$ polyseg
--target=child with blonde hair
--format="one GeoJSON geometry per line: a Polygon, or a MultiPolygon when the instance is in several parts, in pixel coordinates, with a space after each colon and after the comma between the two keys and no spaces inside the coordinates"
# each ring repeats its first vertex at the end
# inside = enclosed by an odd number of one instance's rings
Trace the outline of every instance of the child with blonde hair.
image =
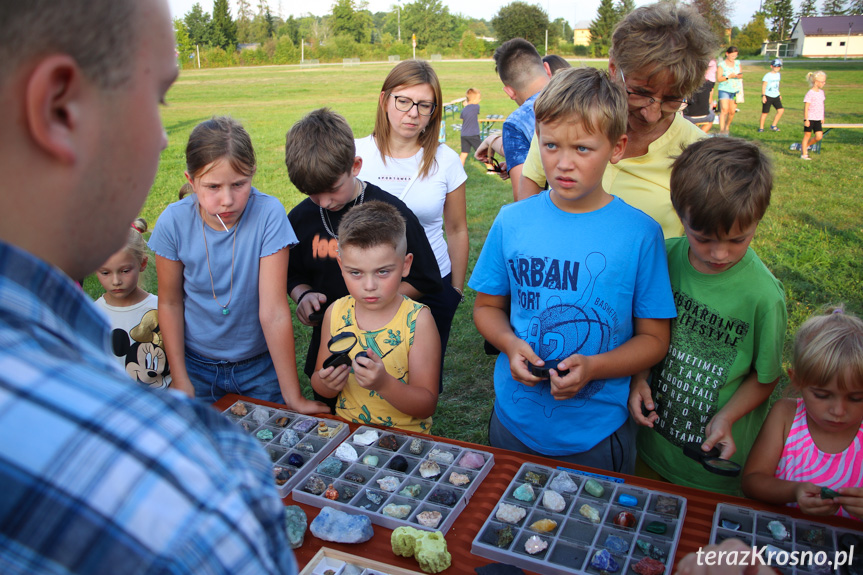
{"type": "Polygon", "coordinates": [[[815,515],[833,515],[863,519],[863,321],[838,307],[826,314],[810,318],[798,330],[794,346],[792,367],[789,371],[792,387],[801,397],[780,399],[772,408],[757,438],[745,467],[742,487],[747,496],[770,503],[797,506],[805,513],[815,515]]]}
{"type": "Polygon", "coordinates": [[[804,134],[801,146],[801,159],[810,160],[808,149],[810,138],[814,133],[815,143],[820,142],[823,137],[823,130],[822,125],[825,115],[825,95],[823,89],[826,82],[826,73],[821,71],[807,73],[807,80],[811,86],[804,98],[804,134]]]}
{"type": "Polygon", "coordinates": [[[139,286],[139,276],[147,269],[148,259],[147,246],[142,234],[149,228],[145,219],[139,217],[130,225],[126,245],[115,253],[98,268],[95,275],[106,293],[95,301],[96,306],[106,313],[112,328],[112,350],[126,373],[134,380],[141,384],[157,388],[168,387],[172,381],[158,323],[158,298],[139,286]]]}

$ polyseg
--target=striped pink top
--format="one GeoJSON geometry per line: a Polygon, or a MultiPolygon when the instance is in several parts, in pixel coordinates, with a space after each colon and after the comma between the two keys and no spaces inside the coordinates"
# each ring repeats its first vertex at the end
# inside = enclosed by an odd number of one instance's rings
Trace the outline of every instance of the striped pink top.
{"type": "MultiPolygon", "coordinates": [[[[802,398],[798,398],[795,416],[775,472],[775,477],[786,480],[802,482],[810,482],[820,486],[835,489],[842,487],[863,487],[863,422],[850,446],[840,453],[830,454],[822,452],[816,445],[809,432],[805,406],[802,398]]],[[[853,517],[842,508],[836,514],[845,517],[853,517]]],[[[797,507],[796,502],[788,505],[797,507]]]]}

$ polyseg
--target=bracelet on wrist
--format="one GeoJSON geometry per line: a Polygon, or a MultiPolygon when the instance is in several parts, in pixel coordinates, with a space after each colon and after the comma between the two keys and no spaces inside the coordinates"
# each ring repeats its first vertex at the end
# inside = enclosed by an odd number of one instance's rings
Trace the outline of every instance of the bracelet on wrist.
{"type": "Polygon", "coordinates": [[[303,298],[310,293],[317,291],[313,289],[309,289],[305,291],[297,298],[296,305],[299,306],[303,298]]]}

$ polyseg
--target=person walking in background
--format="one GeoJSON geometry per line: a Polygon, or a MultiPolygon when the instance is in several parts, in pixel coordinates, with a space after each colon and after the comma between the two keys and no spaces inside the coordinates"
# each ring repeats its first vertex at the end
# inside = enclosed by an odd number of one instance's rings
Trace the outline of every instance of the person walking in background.
{"type": "Polygon", "coordinates": [[[823,137],[823,129],[822,125],[825,115],[825,103],[826,97],[823,89],[826,83],[826,73],[821,71],[807,73],[807,80],[811,86],[804,98],[804,134],[801,146],[801,159],[806,160],[811,159],[808,153],[810,139],[813,133],[815,137],[815,143],[820,142],[823,137]]]}
{"type": "Polygon", "coordinates": [[[770,126],[771,131],[779,132],[780,130],[777,125],[784,112],[784,108],[781,101],[780,88],[782,60],[778,59],[774,59],[771,63],[771,71],[765,74],[762,80],[762,112],[758,132],[764,132],[765,121],[772,105],[776,110],[776,114],[770,126]]]}
{"type": "Polygon", "coordinates": [[[741,65],[737,58],[739,53],[736,46],[729,46],[726,50],[724,59],[720,61],[717,70],[717,78],[718,82],[717,86],[720,110],[719,136],[727,136],[737,110],[736,96],[743,90],[741,65]]]}
{"type": "Polygon", "coordinates": [[[460,159],[463,167],[467,157],[472,150],[475,151],[479,148],[480,143],[480,130],[478,120],[480,109],[481,94],[479,90],[473,88],[469,88],[466,93],[466,97],[467,105],[461,110],[460,117],[462,119],[461,140],[461,148],[460,159]]]}

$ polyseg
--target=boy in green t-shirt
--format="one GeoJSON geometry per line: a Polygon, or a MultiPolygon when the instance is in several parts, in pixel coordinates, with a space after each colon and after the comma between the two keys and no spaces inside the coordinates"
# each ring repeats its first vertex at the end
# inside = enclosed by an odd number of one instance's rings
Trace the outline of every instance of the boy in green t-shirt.
{"type": "Polygon", "coordinates": [[[787,316],[782,284],[772,275],[749,246],[770,201],[772,182],[770,162],[761,150],[752,143],[732,138],[703,139],[690,145],[673,163],[671,177],[671,201],[683,224],[686,236],[666,240],[669,269],[678,315],[672,322],[671,344],[667,356],[648,373],[642,373],[632,378],[629,405],[633,418],[642,425],[637,442],[639,460],[663,478],[675,483],[733,495],[740,494],[740,479],[710,473],[683,453],[683,445],[695,442],[706,452],[715,446],[721,449],[720,457],[743,465],[766,415],[767,401],[779,378],[787,316]]]}

